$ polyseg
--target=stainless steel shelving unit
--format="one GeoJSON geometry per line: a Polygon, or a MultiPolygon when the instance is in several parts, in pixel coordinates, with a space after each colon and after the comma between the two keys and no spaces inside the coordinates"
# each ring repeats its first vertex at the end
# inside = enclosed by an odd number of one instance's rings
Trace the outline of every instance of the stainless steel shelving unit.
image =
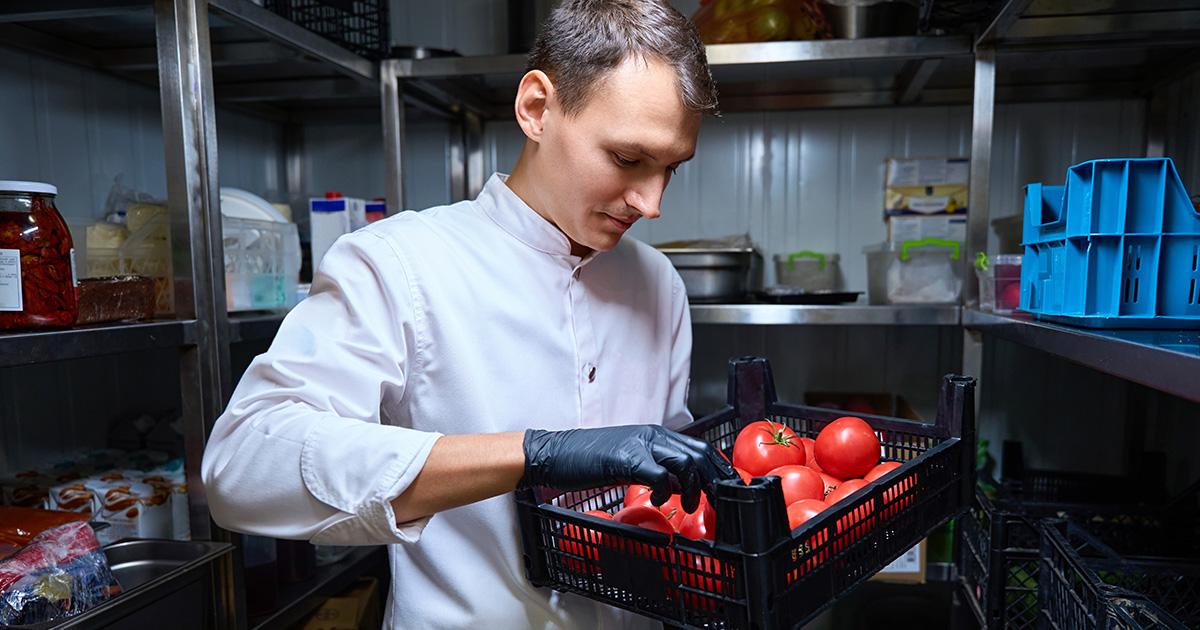
{"type": "Polygon", "coordinates": [[[741,304],[692,304],[691,309],[692,324],[757,325],[823,325],[926,326],[957,326],[960,322],[960,307],[953,305],[876,306],[862,305],[835,305],[831,306],[811,305],[741,304]]]}
{"type": "MultiPolygon", "coordinates": [[[[1008,0],[974,42],[975,57],[970,208],[967,232],[967,256],[962,257],[966,267],[978,252],[987,252],[989,211],[989,186],[996,101],[1026,100],[1026,93],[1048,100],[1076,100],[1104,97],[1139,97],[1148,101],[1145,157],[1164,156],[1166,116],[1158,89],[1200,68],[1200,1],[1114,0],[1101,5],[1060,0],[1008,0]]],[[[1193,400],[1200,400],[1196,385],[1172,371],[1189,364],[1187,354],[1160,348],[1156,340],[1177,337],[1190,340],[1190,333],[1155,332],[1142,335],[1130,332],[1090,330],[995,316],[977,311],[977,285],[968,281],[965,291],[963,373],[980,374],[983,366],[983,334],[996,335],[1158,389],[1193,400]]]]}
{"type": "MultiPolygon", "coordinates": [[[[79,327],[65,330],[0,334],[0,368],[159,348],[178,348],[192,535],[197,539],[226,539],[226,532],[213,528],[199,473],[204,444],[231,391],[230,343],[272,337],[282,317],[236,317],[231,321],[226,311],[221,223],[218,196],[216,104],[285,124],[285,133],[297,123],[332,116],[379,115],[379,65],[354,54],[246,0],[44,0],[36,3],[0,2],[0,44],[90,68],[157,88],[161,102],[177,315],[175,320],[79,327]]],[[[246,628],[238,566],[231,555],[215,566],[213,628],[246,628]]],[[[298,594],[279,614],[312,609],[320,592],[298,594]]],[[[358,561],[327,572],[323,585],[349,579],[346,569],[362,568],[358,561]]],[[[288,191],[298,190],[295,169],[289,168],[288,191]]],[[[299,147],[287,146],[290,163],[299,147]]]]}
{"type": "Polygon", "coordinates": [[[1133,381],[1189,400],[1200,402],[1200,330],[1178,331],[1152,330],[1111,330],[1089,329],[1034,320],[1027,314],[1008,316],[985,312],[972,308],[964,308],[963,324],[966,329],[986,333],[994,337],[1033,348],[1127,380],[1133,381]]]}
{"type": "Polygon", "coordinates": [[[62,330],[40,331],[22,331],[0,334],[0,368],[13,367],[82,358],[147,350],[188,346],[196,344],[197,324],[196,320],[175,320],[171,321],[148,321],[109,325],[83,326],[62,330]]]}

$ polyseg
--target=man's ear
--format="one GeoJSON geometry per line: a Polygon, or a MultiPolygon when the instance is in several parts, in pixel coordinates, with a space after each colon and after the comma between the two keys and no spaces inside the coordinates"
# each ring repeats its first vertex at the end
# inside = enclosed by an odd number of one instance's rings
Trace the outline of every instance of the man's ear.
{"type": "Polygon", "coordinates": [[[527,137],[534,142],[539,142],[544,129],[545,117],[554,98],[554,87],[549,78],[543,71],[534,70],[525,74],[519,85],[514,107],[517,121],[527,137]]]}

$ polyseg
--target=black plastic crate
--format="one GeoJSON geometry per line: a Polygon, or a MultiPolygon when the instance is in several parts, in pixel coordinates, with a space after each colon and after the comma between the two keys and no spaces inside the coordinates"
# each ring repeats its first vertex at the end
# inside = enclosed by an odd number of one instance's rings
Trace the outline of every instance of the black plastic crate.
{"type": "MultiPolygon", "coordinates": [[[[581,514],[588,510],[615,511],[621,504],[624,487],[565,493],[540,488],[517,493],[516,504],[528,580],[533,584],[582,595],[680,627],[771,630],[800,627],[969,505],[974,485],[974,379],[949,375],[943,382],[937,418],[934,424],[877,416],[862,416],[881,436],[884,458],[905,464],[867,486],[855,500],[824,511],[794,531],[789,529],[778,477],[757,478],[748,487],[739,481],[720,482],[711,498],[716,512],[716,543],[671,536],[581,514]]],[[[766,359],[746,358],[730,362],[729,406],[684,428],[682,432],[705,439],[728,454],[739,429],[764,417],[788,426],[802,436],[814,437],[822,427],[845,414],[839,411],[777,403],[770,367],[766,359]]]]}
{"type": "Polygon", "coordinates": [[[1039,598],[1042,603],[1040,614],[1046,627],[1054,629],[1086,630],[1116,627],[1180,629],[1196,628],[1200,620],[1200,564],[1172,559],[1146,559],[1122,557],[1098,539],[1071,522],[1046,519],[1040,524],[1041,544],[1039,558],[1044,568],[1039,586],[1039,598]],[[1135,586],[1144,590],[1133,592],[1129,586],[1135,586]]]}
{"type": "Polygon", "coordinates": [[[1171,502],[1163,499],[1163,464],[1156,454],[1146,453],[1142,460],[1148,464],[1131,478],[1024,468],[1019,443],[1005,442],[1003,456],[1005,479],[997,488],[998,497],[990,499],[978,489],[973,507],[958,522],[955,558],[959,582],[963,584],[967,599],[982,627],[992,630],[1007,628],[1019,630],[1039,627],[1039,521],[1044,518],[1068,519],[1122,554],[1138,556],[1200,556],[1200,521],[1197,517],[1200,484],[1192,486],[1171,502]]]}
{"type": "Polygon", "coordinates": [[[1139,597],[1115,594],[1109,598],[1108,621],[1107,626],[1108,630],[1144,630],[1154,628],[1160,628],[1172,630],[1186,630],[1183,625],[1155,604],[1139,597]]]}
{"type": "Polygon", "coordinates": [[[1041,501],[1019,501],[1008,495],[1002,499],[990,499],[977,488],[974,506],[958,520],[956,559],[959,580],[982,627],[992,630],[1002,628],[1025,629],[1038,627],[1039,548],[1042,540],[1037,525],[1042,518],[1056,518],[1072,522],[1120,553],[1136,557],[1160,556],[1193,558],[1200,557],[1200,538],[1196,534],[1200,522],[1197,518],[1196,500],[1200,493],[1200,486],[1193,486],[1172,501],[1155,505],[1137,504],[1083,504],[1041,501]]]}
{"type": "Polygon", "coordinates": [[[390,51],[389,0],[264,0],[263,7],[306,29],[324,37],[357,54],[374,59],[387,57],[390,51]]]}

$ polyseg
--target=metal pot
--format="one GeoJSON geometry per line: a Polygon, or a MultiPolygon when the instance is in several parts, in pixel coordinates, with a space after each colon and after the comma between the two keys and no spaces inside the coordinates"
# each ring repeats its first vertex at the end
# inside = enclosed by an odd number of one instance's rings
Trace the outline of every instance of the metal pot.
{"type": "Polygon", "coordinates": [[[684,284],[689,301],[697,303],[716,303],[742,300],[751,289],[751,278],[756,259],[761,271],[761,255],[751,248],[740,249],[682,248],[658,248],[666,255],[678,272],[684,284]]]}
{"type": "Polygon", "coordinates": [[[821,0],[820,8],[829,24],[835,38],[852,39],[887,36],[915,35],[917,31],[919,12],[918,7],[904,0],[821,0]]]}

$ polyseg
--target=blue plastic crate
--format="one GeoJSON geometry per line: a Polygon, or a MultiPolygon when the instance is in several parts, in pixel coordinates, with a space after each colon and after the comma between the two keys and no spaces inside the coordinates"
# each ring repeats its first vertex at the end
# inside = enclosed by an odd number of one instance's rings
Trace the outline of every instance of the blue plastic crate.
{"type": "Polygon", "coordinates": [[[1097,160],[1070,167],[1065,186],[1027,185],[1023,236],[1025,255],[1022,267],[1021,308],[1049,320],[1100,328],[1200,328],[1200,213],[1193,207],[1170,158],[1097,160]]]}

